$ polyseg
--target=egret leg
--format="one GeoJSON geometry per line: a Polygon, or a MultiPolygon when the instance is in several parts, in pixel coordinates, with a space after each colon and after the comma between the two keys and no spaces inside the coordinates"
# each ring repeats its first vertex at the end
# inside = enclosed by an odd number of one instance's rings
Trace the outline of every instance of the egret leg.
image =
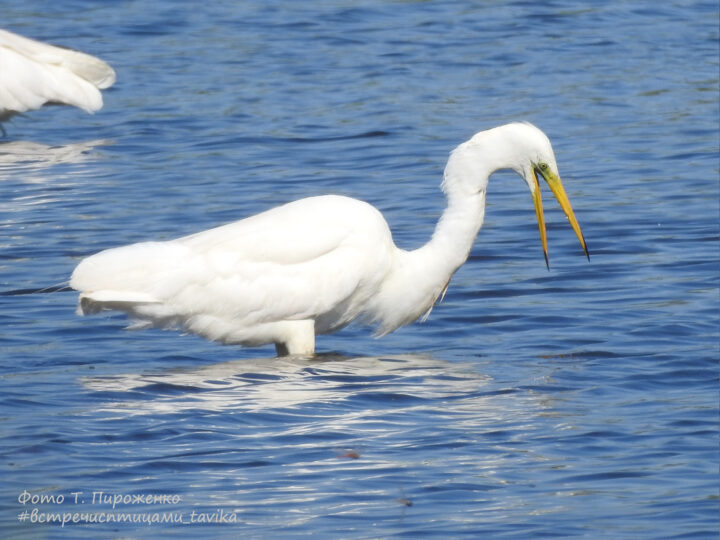
{"type": "Polygon", "coordinates": [[[275,342],[276,350],[278,356],[298,355],[313,355],[315,348],[315,341],[314,320],[302,320],[298,321],[288,321],[284,323],[284,340],[275,342]]]}

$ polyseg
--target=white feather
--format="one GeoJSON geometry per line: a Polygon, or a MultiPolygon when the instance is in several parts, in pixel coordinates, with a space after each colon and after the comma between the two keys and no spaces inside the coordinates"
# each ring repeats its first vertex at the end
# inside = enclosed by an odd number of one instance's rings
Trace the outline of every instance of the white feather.
{"type": "Polygon", "coordinates": [[[336,196],[324,196],[294,202],[234,223],[168,242],[136,244],[104,251],[81,262],[73,273],[70,286],[82,291],[80,309],[86,311],[82,299],[90,299],[114,308],[141,293],[144,300],[123,308],[135,317],[150,321],[159,326],[180,326],[210,338],[228,343],[255,342],[239,329],[283,321],[314,320],[317,334],[333,331],[347,324],[361,313],[365,301],[377,288],[391,260],[394,247],[385,220],[373,207],[357,200],[336,196]],[[377,237],[388,239],[378,244],[377,237]]]}
{"type": "Polygon", "coordinates": [[[47,103],[56,103],[74,106],[91,113],[100,109],[103,104],[102,96],[99,90],[111,86],[115,80],[115,71],[102,60],[84,53],[51,45],[34,40],[0,29],[0,121],[5,120],[16,114],[40,108],[47,103]]]}

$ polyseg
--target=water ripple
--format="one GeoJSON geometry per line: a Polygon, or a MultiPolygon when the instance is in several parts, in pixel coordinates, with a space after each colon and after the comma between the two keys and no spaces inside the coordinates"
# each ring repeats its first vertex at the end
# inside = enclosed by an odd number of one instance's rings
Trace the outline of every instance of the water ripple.
{"type": "Polygon", "coordinates": [[[718,10],[712,3],[450,2],[219,2],[202,4],[160,1],[149,3],[93,3],[68,18],[60,2],[45,2],[35,10],[14,1],[3,4],[3,24],[16,31],[97,54],[117,68],[118,82],[104,94],[105,107],[95,115],[56,106],[8,121],[0,145],[0,486],[0,527],[7,538],[305,538],[311,535],[326,538],[713,538],[717,536],[718,300],[718,10]],[[485,224],[471,255],[428,320],[374,341],[362,326],[318,338],[317,359],[275,359],[270,348],[241,350],[167,332],[126,333],[122,316],[75,317],[76,294],[64,288],[78,259],[101,249],[143,240],[166,239],[219,225],[301,197],[334,192],[364,199],[383,211],[401,248],[413,249],[428,239],[445,202],[438,188],[448,151],[478,130],[514,120],[530,120],[549,133],[564,183],[588,242],[592,260],[586,261],[558,205],[545,197],[551,270],[544,265],[528,190],[514,173],[497,173],[490,183],[485,224]],[[153,526],[126,524],[53,525],[18,521],[21,492],[66,495],[64,505],[39,505],[37,510],[109,510],[71,502],[71,491],[178,494],[182,502],[143,511],[231,511],[239,523],[153,526]]]}

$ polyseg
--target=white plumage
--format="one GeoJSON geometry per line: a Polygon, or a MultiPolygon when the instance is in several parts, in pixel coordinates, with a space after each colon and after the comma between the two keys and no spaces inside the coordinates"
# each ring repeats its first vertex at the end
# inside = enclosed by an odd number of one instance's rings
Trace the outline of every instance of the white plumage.
{"type": "Polygon", "coordinates": [[[377,335],[385,334],[428,313],[447,286],[452,275],[467,258],[484,216],[486,187],[490,173],[503,168],[514,169],[524,178],[533,194],[546,260],[547,251],[537,175],[541,174],[552,188],[587,253],[581,233],[558,176],[551,144],[544,134],[532,125],[515,123],[482,132],[453,150],[445,170],[443,188],[449,203],[428,243],[415,251],[398,250],[381,213],[367,203],[334,194],[298,200],[236,222],[168,242],[146,242],[103,251],[82,261],[74,271],[69,285],[80,292],[78,312],[84,315],[110,309],[125,311],[141,326],[176,327],[219,342],[252,346],[275,342],[278,354],[313,354],[316,334],[331,333],[356,320],[376,326],[377,335]]]}
{"type": "Polygon", "coordinates": [[[0,29],[0,122],[7,120],[14,115],[39,108],[48,103],[72,105],[91,113],[100,109],[103,104],[102,96],[100,90],[111,86],[115,80],[115,72],[109,65],[99,59],[84,53],[40,42],[0,29]]]}

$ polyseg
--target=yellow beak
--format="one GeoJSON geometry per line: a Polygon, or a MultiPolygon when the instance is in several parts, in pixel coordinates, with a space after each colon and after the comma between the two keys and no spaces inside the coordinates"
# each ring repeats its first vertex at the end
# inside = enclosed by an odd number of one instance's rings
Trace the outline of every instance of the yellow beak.
{"type": "Polygon", "coordinates": [[[535,208],[546,265],[549,269],[546,231],[539,185],[537,174],[538,172],[544,178],[561,206],[580,242],[585,254],[589,261],[589,255],[586,243],[582,234],[581,230],[559,177],[549,170],[541,171],[533,169],[532,172],[534,182],[531,189],[535,208]]]}

